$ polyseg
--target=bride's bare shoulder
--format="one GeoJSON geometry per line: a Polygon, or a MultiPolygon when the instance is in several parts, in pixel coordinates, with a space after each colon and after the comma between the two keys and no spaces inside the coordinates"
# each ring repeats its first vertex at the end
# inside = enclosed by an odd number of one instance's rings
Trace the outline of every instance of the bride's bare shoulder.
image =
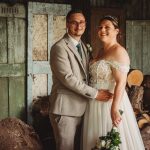
{"type": "Polygon", "coordinates": [[[113,58],[119,62],[126,63],[130,64],[130,61],[129,56],[125,48],[120,45],[116,46],[116,47],[113,51],[113,58]]]}

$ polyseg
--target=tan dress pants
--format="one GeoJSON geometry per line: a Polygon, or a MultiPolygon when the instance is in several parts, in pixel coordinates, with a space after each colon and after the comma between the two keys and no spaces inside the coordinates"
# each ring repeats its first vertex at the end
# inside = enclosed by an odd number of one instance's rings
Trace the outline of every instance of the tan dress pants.
{"type": "Polygon", "coordinates": [[[55,138],[56,144],[56,150],[80,150],[80,142],[79,142],[81,139],[81,133],[82,121],[82,117],[78,117],[64,116],[54,114],[50,114],[50,118],[51,124],[52,125],[55,138]]]}

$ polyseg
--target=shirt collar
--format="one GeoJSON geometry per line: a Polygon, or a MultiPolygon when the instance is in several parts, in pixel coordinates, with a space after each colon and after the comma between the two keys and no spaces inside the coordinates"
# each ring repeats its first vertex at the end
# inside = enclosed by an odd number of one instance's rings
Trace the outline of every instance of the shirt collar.
{"type": "Polygon", "coordinates": [[[72,37],[72,36],[68,34],[69,37],[75,46],[76,46],[81,42],[76,40],[72,37]]]}

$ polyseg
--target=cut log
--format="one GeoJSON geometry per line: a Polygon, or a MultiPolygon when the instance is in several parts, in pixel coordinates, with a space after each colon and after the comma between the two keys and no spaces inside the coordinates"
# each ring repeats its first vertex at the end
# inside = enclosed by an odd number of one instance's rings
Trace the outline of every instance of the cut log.
{"type": "Polygon", "coordinates": [[[54,150],[56,149],[54,135],[53,136],[53,131],[49,118],[49,96],[40,96],[42,97],[37,97],[37,98],[33,100],[32,107],[32,112],[33,124],[34,128],[38,134],[42,142],[44,149],[45,150],[54,150]]]}
{"type": "Polygon", "coordinates": [[[142,84],[144,87],[144,92],[143,99],[144,109],[150,112],[150,75],[144,75],[144,79],[142,84]]]}
{"type": "Polygon", "coordinates": [[[135,86],[131,85],[133,86],[130,88],[129,94],[129,98],[131,102],[132,106],[134,110],[138,110],[140,112],[144,111],[143,110],[143,96],[144,90],[142,86],[135,86]]]}
{"type": "Polygon", "coordinates": [[[150,75],[144,75],[144,79],[142,85],[146,88],[150,88],[150,75]]]}
{"type": "Polygon", "coordinates": [[[144,118],[148,120],[149,124],[150,122],[150,116],[146,113],[144,113],[142,114],[144,118]]]}
{"type": "Polygon", "coordinates": [[[143,78],[143,74],[140,70],[132,69],[131,69],[128,74],[127,79],[127,83],[130,88],[132,85],[140,86],[142,84],[143,80],[144,76],[143,78]]]}
{"type": "Polygon", "coordinates": [[[146,110],[150,112],[150,88],[144,87],[144,91],[143,100],[143,104],[145,105],[143,105],[145,110],[146,110]]]}
{"type": "Polygon", "coordinates": [[[141,133],[143,141],[145,146],[145,150],[150,150],[150,124],[145,124],[143,128],[141,129],[141,133]]]}
{"type": "Polygon", "coordinates": [[[145,124],[149,124],[149,121],[147,119],[143,118],[144,119],[141,119],[138,121],[138,125],[141,130],[142,128],[145,124]]]}

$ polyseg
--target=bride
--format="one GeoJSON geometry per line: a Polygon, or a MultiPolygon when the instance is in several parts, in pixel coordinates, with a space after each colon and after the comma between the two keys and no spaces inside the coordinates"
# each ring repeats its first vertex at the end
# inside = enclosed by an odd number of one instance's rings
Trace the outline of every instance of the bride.
{"type": "Polygon", "coordinates": [[[127,74],[129,70],[130,61],[127,52],[117,41],[117,36],[119,32],[118,20],[114,17],[110,16],[106,16],[100,20],[98,34],[99,38],[103,44],[103,51],[101,55],[91,61],[89,68],[91,78],[90,79],[90,85],[98,89],[107,89],[114,94],[114,98],[106,102],[96,101],[90,101],[87,108],[84,119],[83,134],[83,150],[91,150],[95,145],[98,138],[107,134],[111,129],[113,125],[117,126],[120,133],[121,139],[120,150],[145,150],[143,143],[137,123],[135,117],[134,113],[125,89],[127,74]],[[123,115],[121,116],[119,112],[119,109],[123,110],[123,115]]]}

